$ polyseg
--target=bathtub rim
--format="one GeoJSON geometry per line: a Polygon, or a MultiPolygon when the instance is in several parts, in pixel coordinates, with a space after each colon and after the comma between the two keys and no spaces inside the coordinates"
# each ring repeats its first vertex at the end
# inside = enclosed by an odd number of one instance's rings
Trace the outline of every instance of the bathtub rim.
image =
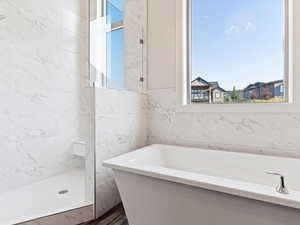
{"type": "MultiPolygon", "coordinates": [[[[275,191],[275,187],[271,187],[266,185],[253,183],[231,179],[190,172],[168,168],[160,166],[156,166],[148,164],[143,165],[135,162],[136,161],[129,162],[128,158],[133,157],[143,151],[150,151],[154,148],[164,147],[173,148],[184,148],[202,150],[209,150],[211,149],[195,148],[167,145],[159,145],[155,144],[144,147],[103,162],[103,166],[114,170],[121,171],[157,179],[195,187],[227,194],[265,202],[288,207],[298,209],[300,209],[300,192],[296,191],[290,190],[290,194],[286,195],[280,194],[275,191]]],[[[265,157],[283,158],[285,157],[269,156],[265,157]]],[[[245,154],[256,155],[250,153],[235,153],[237,154],[245,154]]],[[[226,154],[228,151],[216,150],[226,154]]],[[[229,152],[232,153],[236,152],[229,152]]]]}

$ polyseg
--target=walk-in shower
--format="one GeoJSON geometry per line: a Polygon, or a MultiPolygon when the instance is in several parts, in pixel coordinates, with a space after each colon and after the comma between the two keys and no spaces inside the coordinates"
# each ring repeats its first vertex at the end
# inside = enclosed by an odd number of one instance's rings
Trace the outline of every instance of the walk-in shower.
{"type": "MultiPolygon", "coordinates": [[[[0,132],[0,225],[9,225],[21,223],[52,215],[73,211],[65,220],[77,220],[75,224],[93,219],[94,201],[94,140],[93,87],[89,86],[88,67],[88,23],[89,7],[86,1],[34,0],[19,1],[15,0],[2,0],[0,6],[0,132]]],[[[68,221],[63,224],[72,224],[68,221]]]]}
{"type": "Polygon", "coordinates": [[[0,0],[0,166],[0,225],[65,224],[78,224],[101,216],[120,203],[119,194],[110,172],[101,165],[104,160],[135,148],[145,145],[146,139],[144,109],[144,91],[146,86],[147,0],[91,0],[87,1],[35,0],[0,0]]]}

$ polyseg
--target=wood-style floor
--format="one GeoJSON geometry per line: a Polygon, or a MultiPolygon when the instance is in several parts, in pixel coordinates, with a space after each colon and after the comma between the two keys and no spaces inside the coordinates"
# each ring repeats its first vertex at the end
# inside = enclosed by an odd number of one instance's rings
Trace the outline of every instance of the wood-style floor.
{"type": "Polygon", "coordinates": [[[82,224],[80,225],[128,225],[128,223],[125,215],[124,208],[123,209],[122,205],[119,205],[103,216],[98,219],[97,220],[82,224]]]}

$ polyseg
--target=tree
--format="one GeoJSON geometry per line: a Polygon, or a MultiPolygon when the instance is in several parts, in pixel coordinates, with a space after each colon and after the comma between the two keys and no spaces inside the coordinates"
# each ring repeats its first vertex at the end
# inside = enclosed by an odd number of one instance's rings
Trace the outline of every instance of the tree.
{"type": "Polygon", "coordinates": [[[231,94],[231,97],[232,101],[239,101],[240,99],[240,97],[237,91],[235,86],[234,85],[233,90],[231,94]]]}
{"type": "Polygon", "coordinates": [[[231,102],[231,99],[229,95],[228,95],[224,97],[224,101],[227,102],[231,102]]]}

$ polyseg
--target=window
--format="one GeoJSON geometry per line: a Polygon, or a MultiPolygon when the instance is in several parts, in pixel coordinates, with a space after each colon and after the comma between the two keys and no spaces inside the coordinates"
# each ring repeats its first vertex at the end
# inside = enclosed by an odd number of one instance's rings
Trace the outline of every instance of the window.
{"type": "Polygon", "coordinates": [[[106,0],[106,21],[107,25],[106,44],[106,87],[116,89],[124,89],[124,37],[123,16],[124,18],[123,11],[123,0],[106,0]]]}
{"type": "Polygon", "coordinates": [[[240,103],[280,103],[288,101],[286,92],[288,81],[288,19],[287,0],[246,0],[242,1],[232,0],[187,0],[189,4],[188,16],[189,20],[188,45],[188,83],[187,93],[188,103],[193,104],[207,103],[211,104],[240,103]]]}
{"type": "Polygon", "coordinates": [[[124,38],[124,32],[123,27],[122,29],[118,29],[107,33],[107,88],[123,89],[124,87],[124,42],[123,44],[124,38]]]}
{"type": "Polygon", "coordinates": [[[280,92],[283,93],[284,93],[284,85],[280,85],[280,92]]]}

